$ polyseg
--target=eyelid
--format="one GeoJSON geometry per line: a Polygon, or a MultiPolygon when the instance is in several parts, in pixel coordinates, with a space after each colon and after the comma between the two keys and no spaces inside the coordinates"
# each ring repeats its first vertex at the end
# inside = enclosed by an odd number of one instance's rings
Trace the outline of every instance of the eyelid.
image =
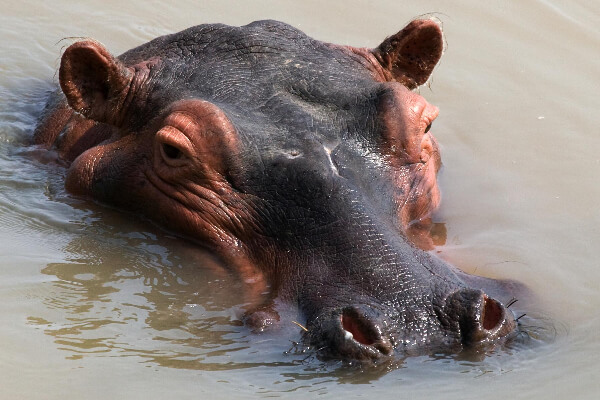
{"type": "Polygon", "coordinates": [[[191,127],[195,128],[196,126],[194,122],[194,116],[184,111],[179,111],[173,113],[166,118],[165,123],[173,128],[183,132],[189,131],[191,127]]]}
{"type": "Polygon", "coordinates": [[[438,107],[428,104],[427,105],[423,111],[422,116],[422,117],[425,121],[427,125],[431,124],[437,117],[439,113],[439,111],[438,107]]]}
{"type": "Polygon", "coordinates": [[[435,106],[431,105],[427,103],[426,107],[425,107],[421,116],[424,126],[423,130],[426,134],[427,133],[431,127],[432,124],[439,114],[439,109],[435,106]]]}

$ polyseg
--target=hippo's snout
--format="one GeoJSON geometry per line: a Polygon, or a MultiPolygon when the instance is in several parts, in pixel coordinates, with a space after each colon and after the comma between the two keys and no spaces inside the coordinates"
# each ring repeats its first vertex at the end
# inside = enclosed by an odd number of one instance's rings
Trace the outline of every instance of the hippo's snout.
{"type": "MultiPolygon", "coordinates": [[[[316,317],[310,325],[305,338],[316,350],[322,356],[336,358],[371,361],[393,354],[396,346],[402,344],[394,342],[395,328],[386,315],[371,307],[364,305],[354,305],[329,310],[316,317]]],[[[439,314],[441,325],[437,334],[432,332],[429,338],[429,347],[447,346],[468,348],[483,345],[493,344],[505,337],[515,330],[517,325],[513,314],[503,305],[480,290],[463,288],[453,292],[446,300],[439,314]]],[[[406,332],[407,338],[411,334],[406,332]]]]}
{"type": "Polygon", "coordinates": [[[442,321],[442,325],[459,334],[461,343],[466,346],[471,346],[480,343],[488,343],[504,337],[516,329],[516,322],[512,313],[498,301],[488,296],[482,290],[463,289],[455,292],[447,298],[442,321]]]}

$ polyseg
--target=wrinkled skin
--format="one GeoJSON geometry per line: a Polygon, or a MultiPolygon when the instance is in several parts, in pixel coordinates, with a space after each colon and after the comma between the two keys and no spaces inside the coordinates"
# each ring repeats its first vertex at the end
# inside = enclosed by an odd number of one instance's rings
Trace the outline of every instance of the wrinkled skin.
{"type": "Polygon", "coordinates": [[[482,343],[496,343],[517,329],[513,315],[501,304],[515,296],[516,284],[467,275],[419,248],[432,248],[423,232],[440,198],[435,176],[441,164],[437,143],[429,130],[439,111],[413,90],[427,81],[443,50],[442,33],[436,22],[417,19],[373,50],[322,43],[283,23],[262,20],[243,27],[203,25],[156,39],[115,58],[98,41],[78,41],[64,51],[59,74],[61,90],[51,100],[33,138],[36,143],[55,150],[70,165],[66,180],[67,191],[149,217],[163,226],[213,250],[247,282],[245,322],[256,331],[280,326],[279,308],[297,306],[305,326],[304,339],[324,356],[345,359],[374,360],[393,355],[419,354],[435,351],[455,351],[482,343]]]}

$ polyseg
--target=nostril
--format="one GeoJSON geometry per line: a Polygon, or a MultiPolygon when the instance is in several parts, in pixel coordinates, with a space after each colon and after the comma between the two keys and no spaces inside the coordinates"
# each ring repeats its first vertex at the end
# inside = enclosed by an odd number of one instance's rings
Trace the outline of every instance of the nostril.
{"type": "Polygon", "coordinates": [[[341,316],[341,321],[343,329],[347,332],[349,332],[356,341],[364,345],[372,345],[376,342],[376,338],[366,330],[363,322],[356,318],[346,311],[344,311],[341,316]]]}
{"type": "Polygon", "coordinates": [[[392,338],[385,335],[382,326],[390,326],[390,321],[378,309],[365,305],[359,305],[330,309],[313,318],[309,318],[308,328],[305,338],[325,356],[340,357],[361,360],[373,360],[393,354],[394,348],[392,338]]]}
{"type": "Polygon", "coordinates": [[[494,340],[505,336],[513,330],[516,326],[511,313],[498,301],[488,296],[480,290],[464,288],[457,291],[452,294],[447,298],[445,306],[445,314],[441,321],[445,328],[451,331],[458,333],[463,344],[468,345],[483,342],[490,342],[494,340]]]}
{"type": "Polygon", "coordinates": [[[493,329],[501,323],[503,319],[503,310],[500,304],[495,300],[485,296],[484,299],[484,304],[482,308],[481,321],[482,319],[482,325],[484,329],[489,330],[493,329]]]}

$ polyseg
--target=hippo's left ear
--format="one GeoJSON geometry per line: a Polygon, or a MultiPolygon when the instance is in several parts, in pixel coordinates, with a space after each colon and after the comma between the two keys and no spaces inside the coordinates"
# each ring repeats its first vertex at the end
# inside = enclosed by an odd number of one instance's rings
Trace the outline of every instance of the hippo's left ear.
{"type": "Polygon", "coordinates": [[[388,79],[400,82],[411,90],[426,82],[443,53],[443,35],[439,25],[431,19],[424,20],[414,20],[398,33],[388,38],[372,52],[382,66],[389,74],[388,79]]]}

